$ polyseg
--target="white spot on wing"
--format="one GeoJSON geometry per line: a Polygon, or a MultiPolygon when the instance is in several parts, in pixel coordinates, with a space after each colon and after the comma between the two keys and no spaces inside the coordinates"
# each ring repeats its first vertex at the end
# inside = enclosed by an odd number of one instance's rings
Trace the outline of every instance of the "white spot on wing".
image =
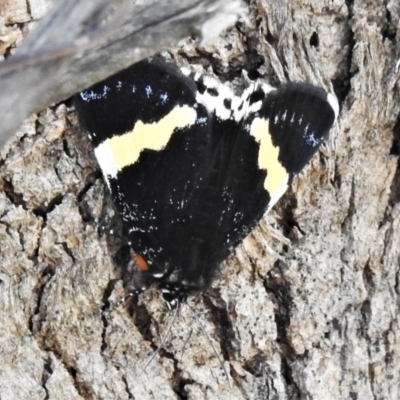
{"type": "Polygon", "coordinates": [[[339,113],[339,105],[336,97],[330,93],[328,93],[327,98],[328,103],[329,103],[333,110],[335,114],[335,119],[338,117],[339,113]]]}
{"type": "MultiPolygon", "coordinates": [[[[95,148],[94,152],[99,164],[102,171],[106,179],[107,175],[115,178],[119,170],[118,166],[115,161],[113,153],[109,147],[107,142],[103,142],[95,148]]],[[[107,182],[107,183],[109,187],[109,183],[107,182]]]]}
{"type": "Polygon", "coordinates": [[[146,86],[145,91],[148,98],[153,94],[153,90],[152,90],[151,86],[147,85],[149,86],[146,86]]]}

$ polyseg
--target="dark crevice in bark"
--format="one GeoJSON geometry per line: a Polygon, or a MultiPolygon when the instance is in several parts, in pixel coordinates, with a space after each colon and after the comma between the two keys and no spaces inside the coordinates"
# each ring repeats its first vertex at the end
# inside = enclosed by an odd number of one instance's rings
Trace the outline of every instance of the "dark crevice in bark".
{"type": "Polygon", "coordinates": [[[285,344],[289,343],[287,336],[287,329],[290,324],[291,309],[293,305],[292,294],[291,296],[289,284],[285,280],[285,278],[280,269],[281,262],[277,261],[273,269],[267,276],[267,277],[264,281],[264,286],[267,292],[271,294],[271,299],[276,305],[275,319],[278,335],[277,341],[285,344]]]}
{"type": "Polygon", "coordinates": [[[7,197],[16,207],[21,206],[25,211],[27,208],[25,202],[23,199],[23,195],[15,192],[14,186],[10,180],[3,180],[2,183],[1,188],[7,197]]]}
{"type": "Polygon", "coordinates": [[[128,396],[128,399],[130,399],[134,400],[135,398],[133,394],[129,389],[129,385],[127,381],[125,376],[123,374],[121,378],[121,379],[125,387],[125,391],[128,396]]]}
{"type": "Polygon", "coordinates": [[[345,100],[351,91],[351,80],[353,76],[357,74],[357,70],[353,70],[353,64],[354,50],[356,43],[354,37],[354,33],[351,27],[351,21],[353,17],[353,1],[346,1],[348,9],[348,13],[346,30],[346,34],[343,40],[344,43],[347,47],[347,52],[343,62],[343,66],[340,73],[336,78],[332,80],[333,87],[336,95],[339,101],[340,106],[345,100]]]}
{"type": "Polygon", "coordinates": [[[45,392],[45,396],[44,398],[45,400],[50,399],[50,396],[47,388],[46,385],[49,379],[52,375],[54,371],[53,372],[51,360],[48,356],[44,363],[41,383],[42,381],[42,386],[45,392]]]}
{"type": "Polygon", "coordinates": [[[109,299],[113,291],[118,280],[110,280],[108,283],[103,295],[103,302],[102,300],[103,305],[101,308],[101,316],[103,324],[103,330],[101,335],[102,339],[101,352],[103,353],[108,347],[106,334],[109,324],[108,317],[110,312],[112,312],[112,307],[110,303],[109,299]]]}
{"type": "Polygon", "coordinates": [[[293,374],[291,366],[289,360],[286,358],[282,358],[281,366],[282,376],[285,380],[286,384],[286,390],[289,399],[298,400],[302,397],[302,393],[300,389],[299,389],[293,376],[293,374]]]}
{"type": "Polygon", "coordinates": [[[317,33],[318,32],[313,32],[313,34],[311,36],[309,41],[310,45],[311,46],[317,48],[319,47],[319,37],[317,33]]]}
{"type": "Polygon", "coordinates": [[[383,40],[387,39],[391,41],[395,41],[397,32],[397,27],[395,23],[393,22],[391,13],[389,9],[387,7],[387,0],[386,2],[385,0],[384,5],[386,9],[386,18],[384,22],[383,26],[381,29],[381,33],[383,40]]]}
{"type": "Polygon", "coordinates": [[[219,344],[221,349],[222,355],[225,360],[231,360],[231,355],[235,353],[235,347],[233,344],[235,343],[236,339],[231,319],[227,310],[227,307],[222,304],[215,305],[211,300],[204,296],[204,302],[208,309],[210,310],[213,324],[216,330],[217,337],[219,338],[219,344]]]}
{"type": "Polygon", "coordinates": [[[398,160],[396,172],[393,179],[391,187],[391,191],[389,203],[392,206],[400,202],[400,114],[399,114],[393,129],[393,141],[392,146],[390,152],[391,155],[398,156],[398,160]]]}
{"type": "Polygon", "coordinates": [[[139,332],[142,336],[145,341],[153,342],[154,338],[151,331],[151,327],[152,319],[151,315],[147,309],[143,304],[139,304],[136,295],[128,299],[126,303],[128,313],[132,317],[134,325],[135,325],[139,332]]]}
{"type": "Polygon", "coordinates": [[[305,233],[301,228],[294,216],[294,211],[297,207],[297,198],[291,193],[287,193],[284,197],[280,202],[281,207],[280,207],[279,211],[280,216],[279,221],[279,225],[281,226],[282,230],[284,236],[292,240],[296,240],[296,236],[293,233],[293,229],[296,228],[304,235],[305,233]]]}

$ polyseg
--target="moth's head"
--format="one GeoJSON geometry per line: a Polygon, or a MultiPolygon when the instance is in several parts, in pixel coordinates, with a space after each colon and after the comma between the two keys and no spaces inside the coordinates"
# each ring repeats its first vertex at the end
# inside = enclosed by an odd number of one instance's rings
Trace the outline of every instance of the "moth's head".
{"type": "Polygon", "coordinates": [[[166,303],[169,310],[172,311],[179,307],[183,302],[185,302],[189,294],[184,291],[186,290],[179,285],[178,286],[170,283],[162,283],[162,281],[159,285],[163,297],[166,303]]]}
{"type": "Polygon", "coordinates": [[[135,254],[136,262],[136,266],[131,273],[126,275],[125,287],[128,292],[137,294],[141,294],[152,285],[156,286],[160,290],[169,310],[176,310],[182,303],[186,301],[187,297],[199,291],[196,285],[197,282],[186,281],[176,274],[176,268],[170,267],[167,265],[162,268],[156,266],[152,264],[151,267],[148,263],[142,256],[135,254]]]}

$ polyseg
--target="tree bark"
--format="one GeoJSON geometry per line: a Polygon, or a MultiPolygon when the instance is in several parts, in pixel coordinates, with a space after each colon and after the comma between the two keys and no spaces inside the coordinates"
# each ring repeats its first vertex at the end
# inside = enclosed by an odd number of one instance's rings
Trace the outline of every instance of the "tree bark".
{"type": "MultiPolygon", "coordinates": [[[[138,61],[164,49],[191,35],[198,38],[203,42],[212,39],[236,20],[240,9],[240,0],[171,0],[167,2],[135,0],[100,0],[84,2],[77,0],[70,0],[66,2],[57,2],[20,45],[16,53],[0,65],[0,108],[3,112],[0,128],[0,147],[2,147],[24,118],[50,105],[64,100],[86,87],[138,61]]],[[[6,11],[15,11],[16,4],[12,3],[0,4],[0,13],[5,14],[7,20],[17,19],[8,16],[6,11]]]]}
{"type": "MultiPolygon", "coordinates": [[[[247,5],[248,15],[214,41],[201,46],[189,38],[170,50],[177,63],[193,62],[212,69],[223,80],[243,84],[242,70],[275,84],[289,80],[310,82],[334,91],[341,105],[340,117],[327,142],[294,183],[291,188],[221,268],[221,275],[208,291],[184,304],[163,347],[143,373],[139,373],[161,340],[171,317],[157,290],[150,289],[140,298],[117,304],[125,294],[122,281],[130,254],[118,237],[99,233],[93,222],[99,220],[120,232],[120,226],[88,141],[80,131],[71,102],[50,107],[26,120],[15,139],[3,151],[0,172],[0,399],[286,399],[400,399],[399,273],[400,255],[400,122],[399,63],[400,7],[397,1],[297,1],[253,0],[247,5]],[[216,354],[222,361],[229,378],[225,377],[216,354]]],[[[0,29],[0,51],[7,56],[35,18],[16,1],[0,5],[5,23],[0,29]]]]}

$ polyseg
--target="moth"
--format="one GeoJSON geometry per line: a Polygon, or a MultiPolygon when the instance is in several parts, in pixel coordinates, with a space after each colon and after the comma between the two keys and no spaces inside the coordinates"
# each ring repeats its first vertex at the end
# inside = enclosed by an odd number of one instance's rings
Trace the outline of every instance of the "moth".
{"type": "Polygon", "coordinates": [[[93,144],[95,154],[116,207],[122,219],[125,233],[137,257],[138,268],[133,279],[132,292],[141,293],[154,283],[159,287],[169,307],[173,310],[190,295],[204,291],[217,275],[220,265],[252,230],[266,212],[270,210],[327,137],[338,113],[338,104],[335,97],[319,87],[304,83],[286,83],[276,89],[266,84],[255,82],[238,95],[212,75],[203,74],[180,68],[158,57],[142,61],[80,93],[74,100],[80,121],[93,144]]]}

